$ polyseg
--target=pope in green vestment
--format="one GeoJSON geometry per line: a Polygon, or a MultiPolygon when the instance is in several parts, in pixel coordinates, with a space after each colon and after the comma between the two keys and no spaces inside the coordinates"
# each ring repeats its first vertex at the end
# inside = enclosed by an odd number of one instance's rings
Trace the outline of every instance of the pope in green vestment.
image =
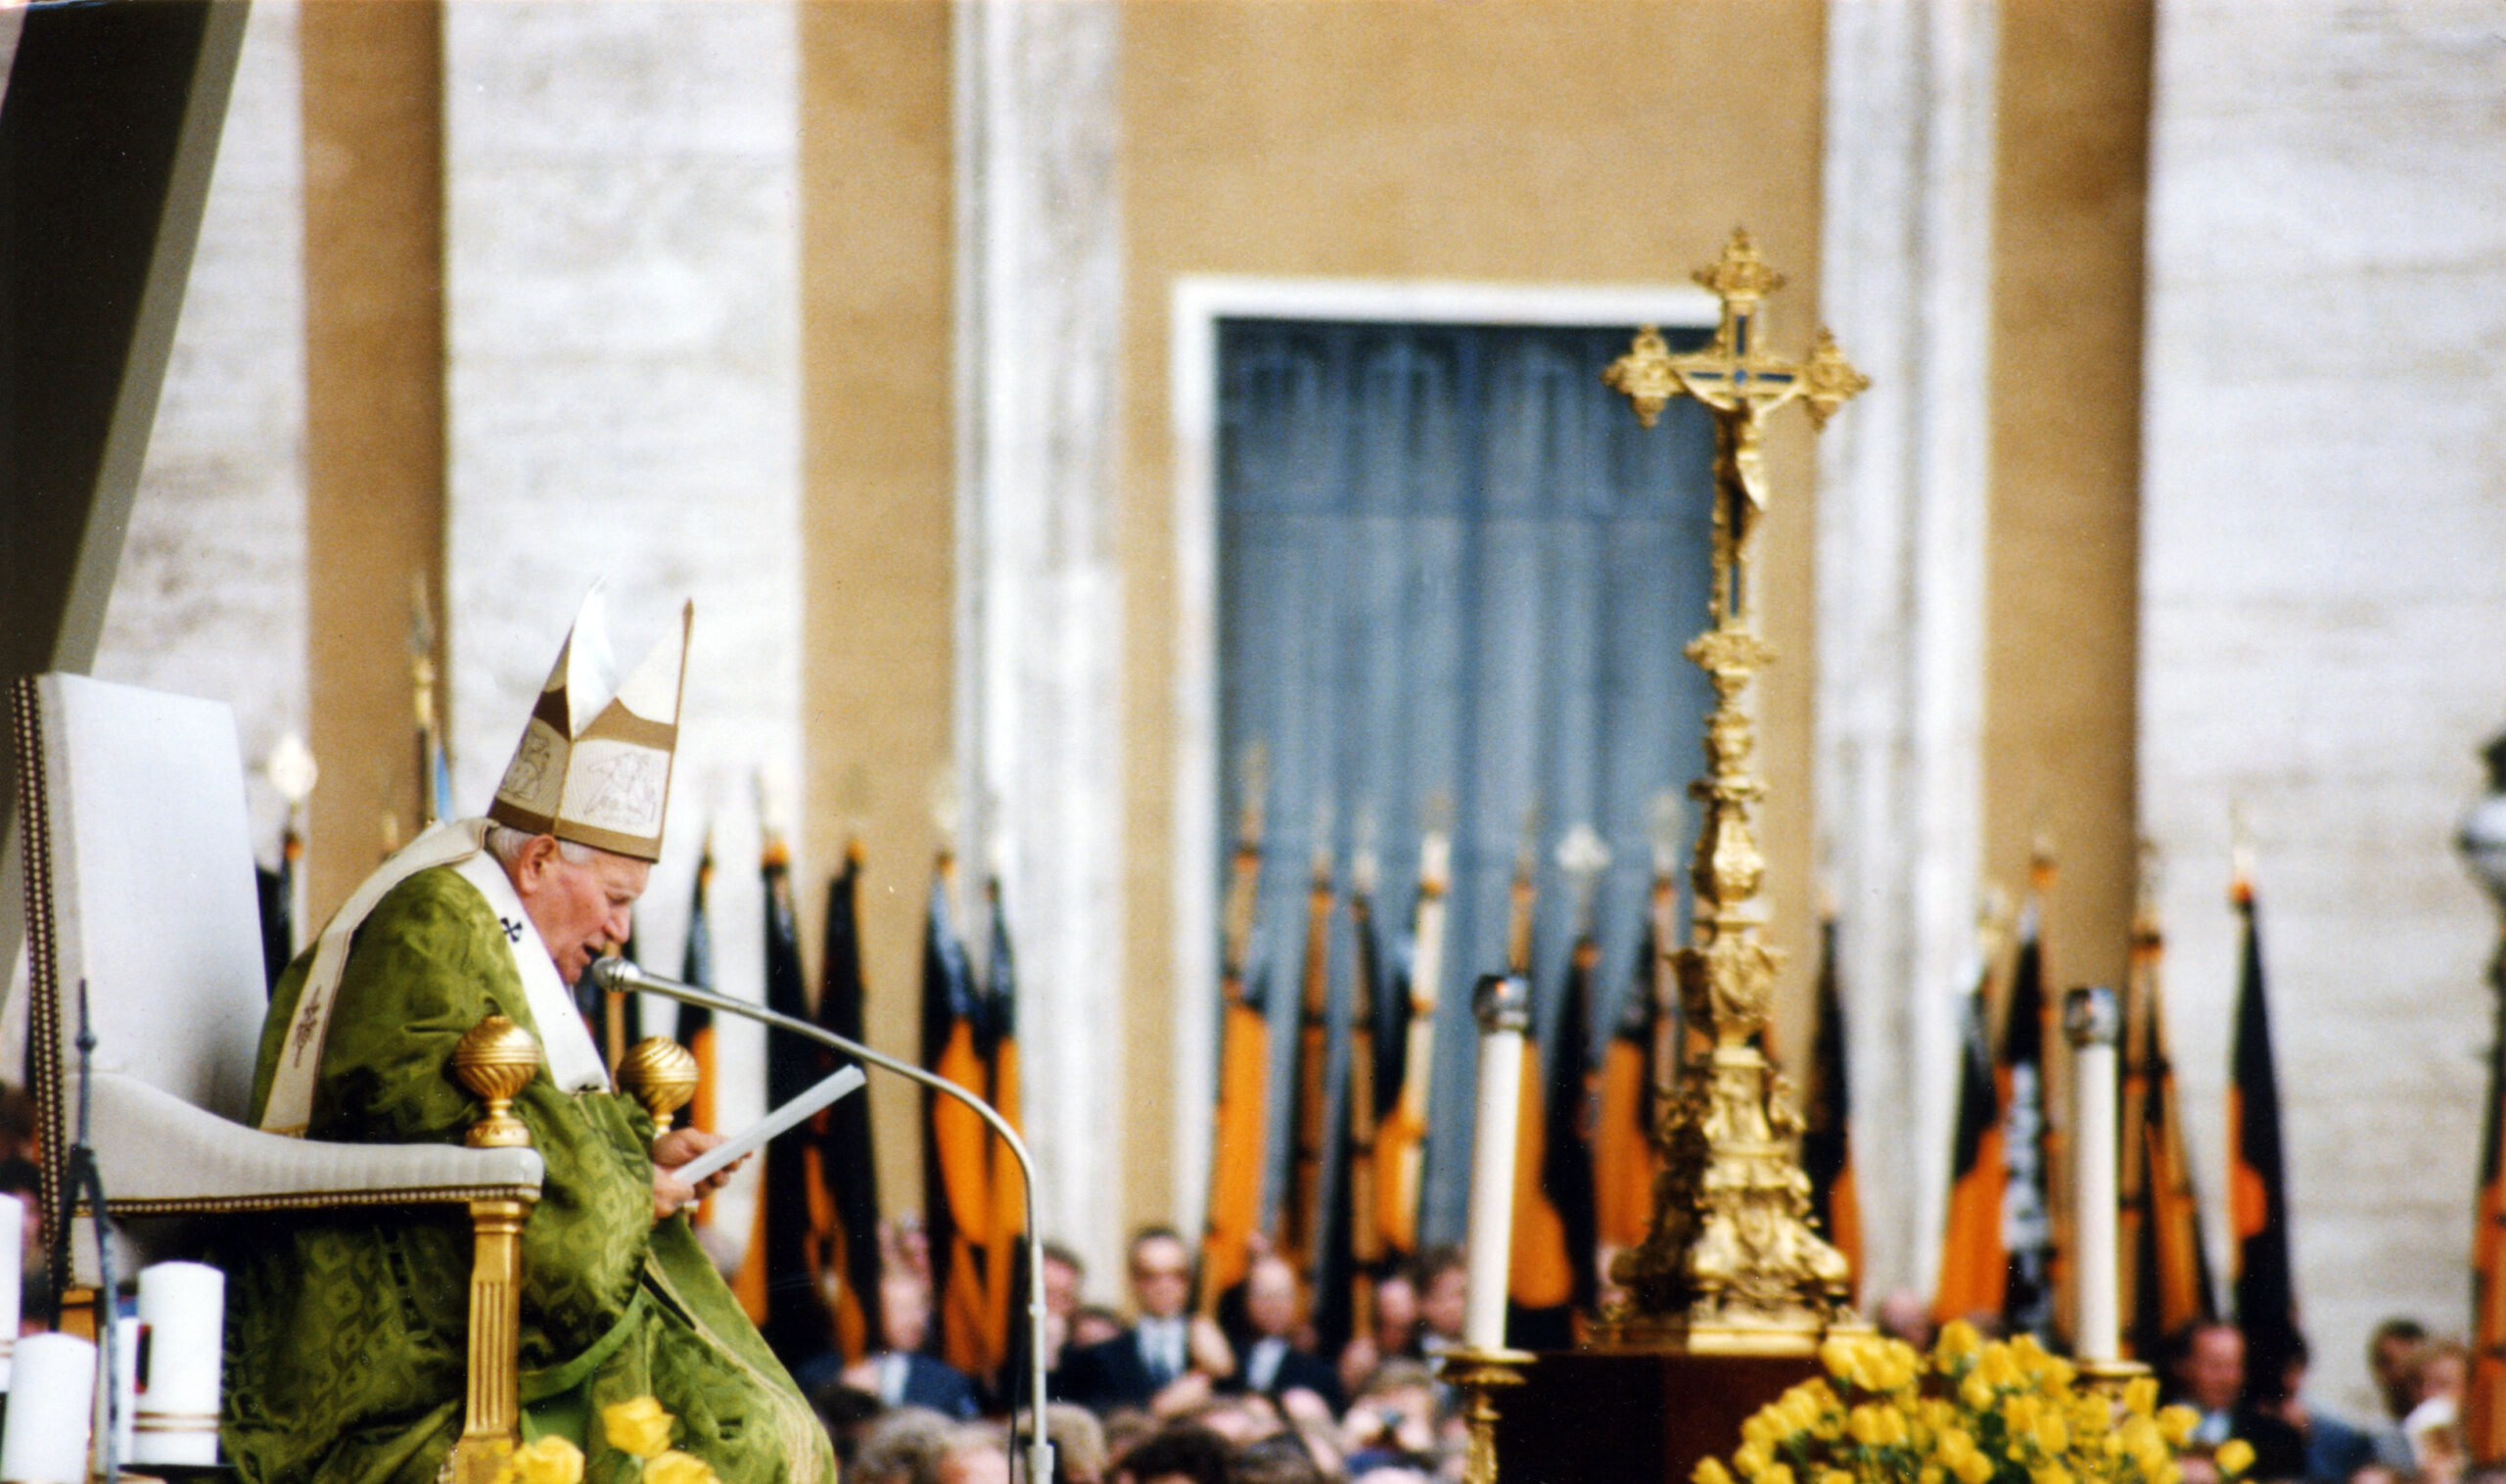
{"type": "MultiPolygon", "coordinates": [[[[599,1445],[598,1409],[647,1394],[679,1420],[675,1445],[734,1484],[835,1480],[827,1436],[677,1214],[655,1222],[651,1119],[633,1099],[606,1090],[563,1091],[544,1067],[514,1102],[547,1167],[543,1190],[523,1230],[521,1358],[525,1438],[559,1431],[586,1448],[591,1481],[635,1476],[624,1456],[599,1445]]],[[[228,1275],[225,1449],[246,1481],[430,1484],[462,1426],[473,1229],[459,1206],[397,1206],[269,1216],[234,1223],[220,1261],[228,1275]]],[[[484,1110],[447,1070],[454,1043],[487,1014],[503,1014],[539,1038],[514,954],[543,951],[452,866],[411,874],[383,896],[353,934],[323,1042],[305,1135],[324,1141],[458,1142],[484,1110]]],[[[275,990],[256,1064],[253,1113],[260,1118],[313,955],[293,962],[275,990]]]]}

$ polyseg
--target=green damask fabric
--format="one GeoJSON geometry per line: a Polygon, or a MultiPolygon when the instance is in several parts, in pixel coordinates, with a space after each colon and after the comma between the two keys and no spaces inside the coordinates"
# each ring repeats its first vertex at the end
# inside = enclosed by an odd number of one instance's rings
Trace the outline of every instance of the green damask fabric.
{"type": "MultiPolygon", "coordinates": [[[[526,1429],[580,1433],[582,1420],[610,1403],[650,1394],[680,1420],[679,1447],[706,1461],[724,1481],[831,1481],[836,1477],[826,1435],[695,1240],[684,1216],[652,1222],[648,1116],[629,1098],[606,1092],[564,1093],[542,1071],[515,1102],[548,1167],[545,1185],[523,1232],[522,1356],[526,1429]]],[[[222,1233],[219,1261],[228,1274],[225,1448],[246,1481],[430,1484],[460,1430],[472,1234],[465,1210],[431,1205],[235,1219],[222,1233]]],[[[537,1034],[499,922],[479,891],[446,867],[415,875],[386,895],[355,934],[324,1050],[307,1136],[338,1141],[458,1142],[482,1110],[446,1070],[452,1046],[485,1015],[500,1012],[537,1034]]],[[[252,1103],[258,1115],[311,954],[291,964],[272,995],[252,1103]]],[[[594,1482],[620,1476],[621,1457],[587,1446],[594,1482]]]]}

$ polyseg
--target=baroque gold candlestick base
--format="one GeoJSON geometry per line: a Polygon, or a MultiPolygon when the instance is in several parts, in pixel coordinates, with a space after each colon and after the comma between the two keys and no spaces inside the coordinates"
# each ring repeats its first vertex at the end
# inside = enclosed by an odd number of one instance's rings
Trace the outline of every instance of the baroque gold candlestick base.
{"type": "Polygon", "coordinates": [[[1464,1473],[1465,1484],[1496,1484],[1498,1473],[1495,1431],[1500,1415],[1495,1393],[1523,1384],[1522,1369],[1536,1359],[1531,1353],[1502,1348],[1489,1350],[1466,1347],[1443,1353],[1438,1377],[1463,1395],[1460,1411],[1469,1428],[1464,1473]]]}

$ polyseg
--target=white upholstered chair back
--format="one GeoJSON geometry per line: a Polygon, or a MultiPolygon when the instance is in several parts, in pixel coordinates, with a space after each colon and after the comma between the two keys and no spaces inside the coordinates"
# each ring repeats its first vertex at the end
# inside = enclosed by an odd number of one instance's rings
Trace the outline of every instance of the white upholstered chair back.
{"type": "MultiPolygon", "coordinates": [[[[470,1149],[449,1145],[340,1145],[265,1134],[243,1126],[267,997],[256,894],[235,729],[226,706],[61,673],[22,678],[11,696],[27,882],[28,1056],[44,1155],[45,1230],[50,1233],[70,1140],[77,1136],[79,988],[83,982],[94,1035],[91,1140],[106,1197],[116,1217],[153,1217],[535,1196],[544,1167],[532,1148],[470,1149]]],[[[81,1229],[71,1245],[76,1281],[94,1281],[93,1233],[81,1229]]]]}
{"type": "MultiPolygon", "coordinates": [[[[254,865],[233,719],[226,705],[70,675],[36,676],[23,756],[41,759],[40,775],[28,775],[29,875],[51,898],[29,920],[30,1030],[37,1060],[54,1059],[58,1077],[37,1070],[39,1104],[49,1082],[56,1098],[46,1117],[75,1121],[79,985],[86,985],[96,1071],[120,1073],[232,1121],[244,1119],[266,992],[254,865]]],[[[46,1136],[75,1130],[56,1122],[46,1136]]]]}

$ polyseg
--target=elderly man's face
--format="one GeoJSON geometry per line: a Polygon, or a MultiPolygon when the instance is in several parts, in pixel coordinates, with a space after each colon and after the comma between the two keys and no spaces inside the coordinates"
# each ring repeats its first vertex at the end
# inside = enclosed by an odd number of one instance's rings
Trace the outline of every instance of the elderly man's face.
{"type": "Polygon", "coordinates": [[[2205,1412],[2224,1412],[2233,1407],[2245,1381],[2245,1344],[2241,1332],[2227,1325],[2209,1325],[2195,1331],[2180,1372],[2186,1394],[2196,1407],[2205,1412]]]}
{"type": "Polygon", "coordinates": [[[1264,1336],[1284,1337],[1294,1328],[1299,1288],[1294,1271],[1285,1261],[1276,1258],[1264,1258],[1253,1265],[1248,1275],[1245,1303],[1247,1318],[1256,1331],[1264,1336]]]}
{"type": "Polygon", "coordinates": [[[1183,1315],[1190,1297],[1190,1254],[1181,1241],[1168,1235],[1147,1236],[1135,1243],[1130,1258],[1130,1274],[1137,1306],[1142,1315],[1164,1319],[1183,1315]]]}
{"type": "Polygon", "coordinates": [[[631,931],[631,908],[649,883],[650,862],[596,850],[580,864],[566,860],[555,838],[545,835],[533,838],[507,869],[519,898],[549,951],[564,983],[574,985],[606,945],[624,943],[631,931]]]}

